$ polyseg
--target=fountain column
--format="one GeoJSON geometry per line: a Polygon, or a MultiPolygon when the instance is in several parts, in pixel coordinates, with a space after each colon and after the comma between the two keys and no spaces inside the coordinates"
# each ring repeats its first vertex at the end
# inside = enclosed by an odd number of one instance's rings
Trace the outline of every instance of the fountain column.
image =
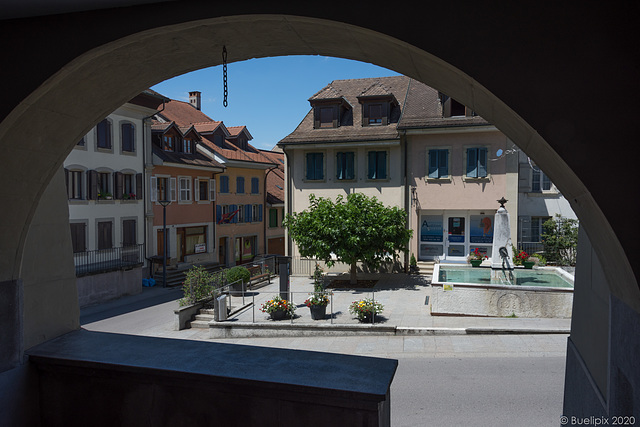
{"type": "Polygon", "coordinates": [[[508,201],[503,197],[498,201],[501,205],[495,214],[494,223],[494,231],[491,264],[491,278],[497,280],[510,282],[513,276],[512,271],[514,268],[513,261],[512,241],[510,231],[510,216],[504,205],[508,201]]]}

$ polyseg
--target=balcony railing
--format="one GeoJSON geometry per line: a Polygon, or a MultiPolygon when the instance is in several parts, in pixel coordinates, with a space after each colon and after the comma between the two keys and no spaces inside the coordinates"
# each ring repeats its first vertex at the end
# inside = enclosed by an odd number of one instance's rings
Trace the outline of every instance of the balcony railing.
{"type": "Polygon", "coordinates": [[[143,244],[107,249],[89,251],[74,253],[74,261],[77,277],[113,271],[130,269],[143,264],[143,244]]]}

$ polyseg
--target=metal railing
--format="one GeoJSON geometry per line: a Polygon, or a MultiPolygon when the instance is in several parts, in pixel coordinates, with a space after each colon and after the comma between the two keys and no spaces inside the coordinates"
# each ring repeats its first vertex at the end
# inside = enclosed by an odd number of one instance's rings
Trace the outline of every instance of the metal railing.
{"type": "MultiPolygon", "coordinates": [[[[376,291],[371,289],[349,289],[341,290],[334,289],[324,291],[329,298],[324,319],[312,321],[309,309],[305,306],[304,301],[315,292],[304,291],[288,292],[290,301],[296,308],[293,315],[282,321],[290,324],[301,323],[319,322],[345,324],[359,323],[356,315],[349,313],[349,308],[354,300],[369,298],[376,302],[376,291]]],[[[250,305],[250,311],[244,310],[236,313],[229,318],[253,323],[272,322],[268,314],[261,311],[262,305],[274,296],[270,293],[251,291],[244,292],[231,290],[228,294],[237,298],[242,298],[242,306],[246,308],[250,305]]],[[[370,324],[374,324],[384,319],[384,312],[372,317],[370,324]]]]}
{"type": "Polygon", "coordinates": [[[542,253],[544,250],[544,244],[540,242],[518,242],[518,250],[520,251],[524,251],[531,255],[532,255],[536,253],[542,253]]]}
{"type": "Polygon", "coordinates": [[[129,246],[81,252],[74,253],[74,262],[77,277],[93,274],[103,273],[113,271],[130,269],[142,265],[144,261],[143,254],[143,244],[138,244],[129,246]]]}

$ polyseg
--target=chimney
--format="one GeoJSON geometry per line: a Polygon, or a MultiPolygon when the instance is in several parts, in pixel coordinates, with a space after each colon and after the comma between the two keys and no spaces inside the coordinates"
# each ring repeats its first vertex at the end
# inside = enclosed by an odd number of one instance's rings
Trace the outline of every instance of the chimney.
{"type": "Polygon", "coordinates": [[[189,100],[190,104],[196,108],[197,110],[201,110],[201,92],[197,91],[191,91],[193,92],[189,92],[189,100]]]}

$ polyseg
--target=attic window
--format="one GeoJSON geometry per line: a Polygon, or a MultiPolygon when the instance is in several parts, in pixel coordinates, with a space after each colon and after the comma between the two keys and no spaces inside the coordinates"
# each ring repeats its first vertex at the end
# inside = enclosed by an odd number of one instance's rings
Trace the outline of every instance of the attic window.
{"type": "Polygon", "coordinates": [[[370,104],[369,107],[368,124],[371,125],[381,125],[382,123],[382,104],[370,104]]]}
{"type": "Polygon", "coordinates": [[[465,116],[466,114],[466,108],[464,105],[457,101],[453,99],[451,99],[451,115],[452,117],[457,116],[465,116]]]}
{"type": "Polygon", "coordinates": [[[339,120],[338,117],[338,105],[328,105],[319,105],[314,107],[314,116],[315,114],[314,123],[314,128],[337,128],[339,120]]]}

